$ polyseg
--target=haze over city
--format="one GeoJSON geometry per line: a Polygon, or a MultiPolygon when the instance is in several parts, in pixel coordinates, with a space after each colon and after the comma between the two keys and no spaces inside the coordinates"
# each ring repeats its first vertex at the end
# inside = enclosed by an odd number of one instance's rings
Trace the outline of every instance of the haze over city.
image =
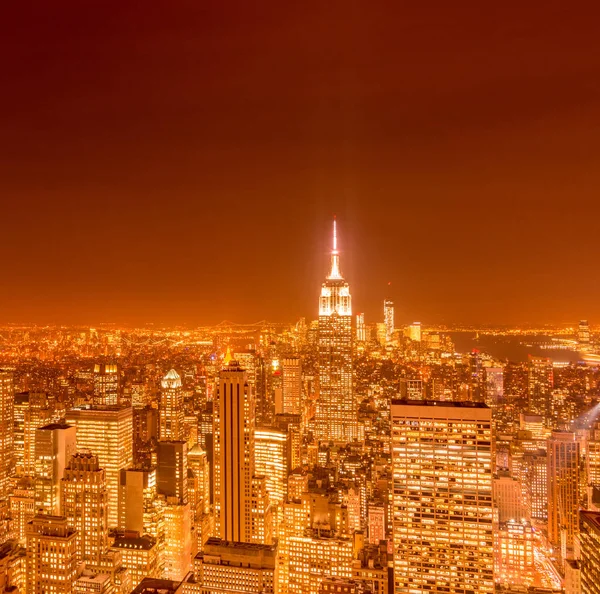
{"type": "Polygon", "coordinates": [[[598,147],[600,59],[594,18],[559,1],[486,5],[475,2],[374,6],[355,1],[301,4],[177,2],[177,6],[112,2],[95,5],[38,3],[5,6],[0,32],[4,84],[1,98],[0,188],[5,223],[1,237],[5,289],[0,294],[0,322],[210,324],[226,319],[290,321],[314,314],[315,290],[323,273],[331,217],[338,215],[345,274],[353,283],[356,307],[374,317],[389,287],[400,320],[477,324],[574,323],[581,318],[600,318],[600,283],[592,265],[600,255],[596,229],[598,213],[598,147]]]}

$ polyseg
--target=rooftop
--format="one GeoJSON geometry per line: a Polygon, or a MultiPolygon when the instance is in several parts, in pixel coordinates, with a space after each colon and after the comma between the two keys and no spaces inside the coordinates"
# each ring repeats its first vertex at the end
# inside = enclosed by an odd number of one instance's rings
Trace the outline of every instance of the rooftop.
{"type": "Polygon", "coordinates": [[[449,401],[421,400],[403,399],[392,399],[392,405],[415,406],[431,406],[467,409],[488,409],[489,407],[485,403],[464,401],[459,402],[449,401]]]}

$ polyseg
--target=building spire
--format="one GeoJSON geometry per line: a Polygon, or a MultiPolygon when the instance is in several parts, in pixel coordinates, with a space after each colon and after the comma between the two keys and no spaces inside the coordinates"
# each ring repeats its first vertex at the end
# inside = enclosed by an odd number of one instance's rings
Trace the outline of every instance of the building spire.
{"type": "Polygon", "coordinates": [[[334,214],[333,225],[333,241],[331,255],[331,269],[327,279],[341,279],[343,278],[340,271],[339,264],[339,253],[337,249],[337,222],[334,214]]]}

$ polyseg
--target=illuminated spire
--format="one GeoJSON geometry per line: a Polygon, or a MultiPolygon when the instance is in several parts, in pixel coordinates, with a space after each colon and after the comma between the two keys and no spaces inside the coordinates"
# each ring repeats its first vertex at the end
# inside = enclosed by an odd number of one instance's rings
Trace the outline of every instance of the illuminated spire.
{"type": "Polygon", "coordinates": [[[333,226],[333,246],[331,254],[331,269],[327,279],[341,279],[343,278],[340,271],[339,262],[339,254],[337,248],[337,221],[334,215],[333,226]]]}
{"type": "Polygon", "coordinates": [[[225,366],[229,365],[233,358],[230,349],[229,345],[227,348],[227,349],[223,362],[223,363],[225,366]]]}

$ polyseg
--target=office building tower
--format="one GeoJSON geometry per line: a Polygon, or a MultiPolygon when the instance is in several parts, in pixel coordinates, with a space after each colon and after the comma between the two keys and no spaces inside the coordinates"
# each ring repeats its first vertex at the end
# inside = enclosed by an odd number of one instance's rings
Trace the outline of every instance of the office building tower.
{"type": "Polygon", "coordinates": [[[373,502],[368,504],[368,540],[370,544],[378,545],[381,541],[386,539],[386,512],[384,502],[373,502]]]}
{"type": "Polygon", "coordinates": [[[275,506],[280,507],[284,502],[287,491],[287,432],[276,429],[266,427],[255,429],[255,471],[256,475],[264,476],[266,480],[266,487],[270,501],[275,506]]]}
{"type": "Polygon", "coordinates": [[[579,562],[580,568],[581,594],[600,594],[600,512],[586,511],[580,511],[580,533],[578,538],[580,547],[580,557],[579,562]]]}
{"type": "Polygon", "coordinates": [[[139,532],[131,531],[126,531],[125,534],[117,536],[111,546],[111,550],[120,552],[123,567],[127,569],[131,576],[132,587],[134,588],[146,577],[155,578],[160,577],[159,564],[158,560],[159,554],[157,541],[149,535],[140,536],[139,532]]]}
{"type": "Polygon", "coordinates": [[[587,320],[580,320],[578,328],[578,343],[581,345],[588,345],[590,342],[590,333],[589,324],[587,320]]]}
{"type": "Polygon", "coordinates": [[[160,429],[159,434],[161,440],[171,441],[175,441],[184,439],[184,403],[182,383],[180,377],[173,368],[162,378],[161,385],[160,412],[160,429]]]}
{"type": "Polygon", "coordinates": [[[493,480],[494,504],[498,512],[498,520],[501,524],[510,520],[520,521],[524,519],[529,520],[529,512],[524,497],[524,488],[520,481],[505,473],[493,480]]]}
{"type": "Polygon", "coordinates": [[[395,593],[468,592],[481,594],[494,592],[491,444],[491,410],[483,403],[393,400],[391,407],[393,490],[394,589],[395,593]]]}
{"type": "Polygon", "coordinates": [[[156,474],[156,469],[130,469],[120,469],[119,478],[119,516],[118,525],[119,529],[144,534],[157,535],[155,499],[157,495],[156,474]]]}
{"type": "Polygon", "coordinates": [[[203,552],[195,556],[194,563],[194,580],[199,592],[219,592],[223,594],[237,592],[243,592],[247,594],[274,594],[277,590],[278,567],[277,562],[277,545],[254,544],[223,541],[217,538],[209,538],[205,545],[203,552]]]}
{"type": "Polygon", "coordinates": [[[548,540],[555,547],[560,549],[562,559],[572,558],[574,539],[578,533],[579,519],[580,458],[580,444],[577,440],[575,433],[564,431],[553,431],[547,443],[547,481],[548,489],[547,493],[548,509],[548,540]]]}
{"type": "Polygon", "coordinates": [[[303,434],[302,429],[302,419],[301,415],[285,414],[275,416],[275,426],[279,429],[285,431],[287,436],[287,471],[288,473],[302,465],[301,452],[302,454],[302,438],[303,434]]]}
{"type": "Polygon", "coordinates": [[[252,542],[252,525],[251,508],[252,480],[255,464],[254,459],[255,407],[254,396],[248,383],[245,371],[233,360],[220,373],[218,392],[214,404],[213,430],[214,440],[214,506],[216,535],[223,540],[242,542],[252,542]]]}
{"type": "Polygon", "coordinates": [[[62,423],[51,423],[36,430],[35,441],[35,499],[36,511],[42,509],[44,513],[52,515],[60,515],[61,480],[65,469],[72,455],[76,450],[76,427],[62,423]]]}
{"type": "Polygon", "coordinates": [[[9,494],[9,479],[12,475],[15,467],[14,446],[14,392],[13,370],[0,368],[0,500],[6,499],[9,494]]]}
{"type": "Polygon", "coordinates": [[[98,463],[105,472],[108,495],[108,522],[109,528],[118,527],[119,485],[120,470],[129,468],[133,465],[132,422],[132,408],[109,407],[95,408],[77,408],[67,411],[66,420],[77,428],[77,449],[81,451],[88,450],[93,452],[98,458],[98,463]]]}
{"type": "Polygon", "coordinates": [[[19,407],[19,428],[15,422],[15,441],[17,441],[17,434],[19,443],[15,443],[15,447],[17,459],[17,468],[20,475],[33,477],[35,473],[35,437],[37,429],[50,423],[52,419],[52,411],[49,405],[47,392],[28,391],[17,395],[15,403],[15,413],[19,407]]]}
{"type": "Polygon", "coordinates": [[[78,563],[76,531],[70,526],[66,518],[60,516],[41,514],[35,516],[28,526],[26,551],[27,559],[26,590],[27,594],[71,594],[75,583],[78,563]]]}
{"type": "Polygon", "coordinates": [[[156,469],[157,485],[157,492],[167,497],[176,498],[179,503],[183,504],[187,503],[187,443],[184,441],[160,441],[157,446],[157,465],[156,469]]]}
{"type": "Polygon", "coordinates": [[[535,357],[530,355],[528,359],[528,387],[529,409],[534,413],[543,416],[547,426],[551,426],[552,408],[552,391],[554,382],[552,362],[549,358],[539,357],[535,357]]]}
{"type": "Polygon", "coordinates": [[[389,300],[384,300],[384,314],[385,334],[385,338],[387,344],[392,340],[395,328],[394,325],[394,306],[393,301],[389,300]]]}
{"type": "Polygon", "coordinates": [[[352,569],[353,549],[351,540],[323,533],[319,535],[315,532],[310,534],[292,536],[288,539],[289,555],[289,567],[288,590],[289,594],[319,594],[320,585],[324,578],[335,577],[348,579],[352,578],[352,569]]]}
{"type": "Polygon", "coordinates": [[[533,585],[535,580],[534,541],[534,533],[530,522],[526,520],[515,520],[511,519],[506,522],[500,522],[495,541],[495,577],[497,582],[510,584],[512,586],[520,586],[527,587],[533,585]]]}
{"type": "Polygon", "coordinates": [[[78,559],[85,562],[97,564],[107,549],[108,541],[107,512],[107,493],[105,477],[105,472],[99,466],[97,457],[91,453],[78,453],[72,456],[65,470],[61,483],[61,514],[77,532],[78,559]]]}
{"type": "Polygon", "coordinates": [[[191,568],[192,538],[191,512],[189,503],[182,504],[176,497],[167,497],[166,504],[164,508],[164,541],[161,548],[163,566],[163,578],[182,581],[191,568]]]}
{"type": "Polygon", "coordinates": [[[421,322],[413,322],[408,328],[408,338],[413,341],[417,342],[421,342],[422,334],[421,322]]]}
{"type": "Polygon", "coordinates": [[[9,498],[9,504],[10,516],[13,522],[13,526],[14,536],[22,547],[26,545],[26,537],[27,525],[33,518],[35,514],[35,482],[33,478],[29,477],[22,477],[17,482],[12,494],[9,498]]]}
{"type": "Polygon", "coordinates": [[[93,375],[94,387],[94,394],[93,399],[94,405],[103,407],[108,406],[114,406],[120,403],[119,391],[120,385],[118,365],[114,364],[99,363],[94,365],[93,375]]]}
{"type": "Polygon", "coordinates": [[[502,367],[487,367],[485,370],[485,402],[491,407],[499,406],[502,402],[504,397],[504,372],[502,367]]]}
{"type": "Polygon", "coordinates": [[[337,247],[337,236],[336,223],[334,219],[333,236],[333,248],[331,254],[331,265],[329,273],[322,286],[319,304],[318,338],[319,394],[316,406],[315,421],[315,437],[320,441],[354,442],[358,436],[358,419],[357,408],[353,393],[352,373],[353,365],[352,317],[351,297],[349,286],[341,274],[339,254],[337,247]]]}
{"type": "Polygon", "coordinates": [[[586,456],[587,474],[588,486],[600,488],[600,419],[596,419],[592,424],[589,435],[586,448],[586,456]]]}
{"type": "Polygon", "coordinates": [[[528,510],[528,516],[533,520],[541,522],[546,522],[548,517],[548,509],[547,496],[548,492],[547,469],[547,457],[546,450],[538,449],[539,450],[529,451],[524,453],[522,459],[522,481],[524,485],[525,499],[528,510]]]}
{"type": "Polygon", "coordinates": [[[413,379],[401,378],[399,388],[400,395],[400,399],[421,400],[424,398],[424,387],[422,379],[413,379]]]}
{"type": "Polygon", "coordinates": [[[282,364],[282,373],[283,377],[282,396],[283,403],[282,410],[284,414],[302,414],[302,369],[300,357],[288,357],[283,359],[282,364]]]}
{"type": "Polygon", "coordinates": [[[360,343],[364,343],[367,339],[365,322],[364,313],[358,313],[356,316],[356,341],[360,343]]]}
{"type": "Polygon", "coordinates": [[[469,399],[473,402],[484,402],[486,393],[486,380],[481,353],[478,349],[473,349],[469,356],[469,370],[470,374],[469,399]]]}

